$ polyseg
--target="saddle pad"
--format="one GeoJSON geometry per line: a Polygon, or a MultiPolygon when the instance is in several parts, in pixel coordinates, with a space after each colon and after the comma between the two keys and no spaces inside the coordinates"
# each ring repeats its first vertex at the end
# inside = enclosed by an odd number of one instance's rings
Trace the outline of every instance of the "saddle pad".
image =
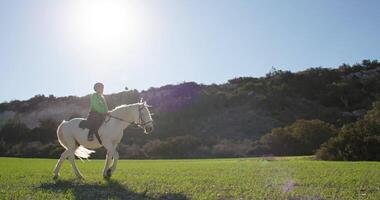
{"type": "Polygon", "coordinates": [[[79,123],[79,128],[85,129],[90,127],[89,126],[88,120],[84,119],[79,123]]]}

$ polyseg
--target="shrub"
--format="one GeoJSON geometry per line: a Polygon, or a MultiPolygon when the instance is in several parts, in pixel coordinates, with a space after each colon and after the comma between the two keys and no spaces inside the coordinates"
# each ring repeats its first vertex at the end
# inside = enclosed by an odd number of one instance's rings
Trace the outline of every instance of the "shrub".
{"type": "Polygon", "coordinates": [[[236,142],[229,140],[222,140],[221,142],[213,146],[211,152],[213,156],[222,157],[239,157],[246,156],[252,146],[252,142],[248,140],[245,140],[241,142],[236,142]]]}
{"type": "Polygon", "coordinates": [[[8,120],[6,124],[4,125],[0,131],[0,138],[6,143],[14,143],[19,142],[25,140],[25,136],[29,135],[29,134],[31,130],[24,124],[16,120],[8,120]]]}
{"type": "Polygon", "coordinates": [[[118,149],[121,158],[144,158],[146,157],[142,148],[142,147],[136,144],[129,145],[123,144],[122,143],[118,145],[118,149]]]}
{"type": "Polygon", "coordinates": [[[356,122],[352,124],[347,125],[342,128],[338,136],[332,138],[321,146],[317,153],[317,157],[324,160],[359,160],[380,161],[380,116],[380,102],[373,103],[373,109],[368,112],[363,119],[356,122]]]}
{"type": "Polygon", "coordinates": [[[380,136],[374,136],[360,137],[357,135],[346,135],[342,134],[337,137],[331,138],[328,142],[324,143],[321,147],[317,152],[317,158],[325,160],[344,160],[357,161],[361,160],[376,161],[380,161],[380,136]]]}
{"type": "Polygon", "coordinates": [[[327,141],[331,137],[336,135],[337,131],[333,125],[326,123],[320,120],[306,120],[300,119],[290,125],[283,128],[274,128],[271,133],[269,133],[261,137],[261,138],[254,148],[250,153],[256,155],[268,154],[268,153],[281,156],[290,155],[308,155],[313,154],[315,150],[319,148],[321,144],[327,141]]]}
{"type": "Polygon", "coordinates": [[[172,137],[167,139],[163,141],[159,140],[154,140],[144,145],[144,151],[148,156],[153,157],[193,157],[198,155],[198,150],[201,145],[202,145],[201,140],[197,138],[192,136],[179,136],[175,137],[172,137]]]}

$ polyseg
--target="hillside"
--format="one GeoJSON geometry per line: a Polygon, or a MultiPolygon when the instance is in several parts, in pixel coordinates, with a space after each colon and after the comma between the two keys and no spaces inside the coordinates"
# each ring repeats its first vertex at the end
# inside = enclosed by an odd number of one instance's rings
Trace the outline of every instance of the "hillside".
{"type": "MultiPolygon", "coordinates": [[[[225,84],[202,85],[192,82],[187,82],[176,85],[168,85],[139,92],[135,90],[124,91],[116,94],[106,95],[110,108],[123,104],[136,102],[141,96],[154,107],[150,110],[154,113],[155,129],[154,134],[148,136],[142,135],[140,130],[132,129],[127,129],[123,142],[126,146],[126,151],[131,151],[135,154],[139,155],[142,148],[147,145],[151,146],[158,143],[169,142],[172,146],[178,143],[184,146],[183,141],[188,141],[190,146],[197,146],[193,152],[184,152],[184,155],[197,155],[202,151],[215,152],[215,145],[222,145],[223,153],[226,147],[241,148],[250,146],[264,134],[270,132],[273,128],[286,126],[298,119],[318,119],[332,124],[339,127],[347,123],[353,122],[362,117],[371,106],[373,102],[380,100],[380,62],[365,60],[361,63],[352,66],[344,64],[336,68],[312,68],[298,72],[283,71],[274,69],[264,77],[243,77],[231,79],[225,84]],[[238,141],[240,146],[234,145],[238,141]]],[[[0,127],[11,121],[24,124],[30,129],[38,128],[42,123],[50,120],[57,123],[63,120],[78,116],[85,117],[89,106],[89,96],[79,97],[59,97],[38,95],[26,101],[13,101],[0,104],[0,127]]],[[[54,131],[47,134],[53,143],[56,137],[54,131]]],[[[28,142],[32,137],[20,137],[20,141],[28,142]]],[[[10,143],[1,136],[4,144],[10,143]]]]}

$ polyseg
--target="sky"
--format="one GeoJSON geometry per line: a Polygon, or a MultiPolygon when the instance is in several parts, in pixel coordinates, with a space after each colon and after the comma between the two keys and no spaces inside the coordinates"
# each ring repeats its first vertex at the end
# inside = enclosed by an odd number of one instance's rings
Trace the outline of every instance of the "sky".
{"type": "Polygon", "coordinates": [[[0,0],[0,102],[15,100],[26,100],[38,94],[61,96],[75,95],[83,96],[93,92],[92,88],[94,83],[102,81],[105,85],[105,94],[121,92],[125,88],[143,90],[154,87],[191,81],[205,84],[224,83],[235,77],[248,76],[258,77],[263,76],[273,67],[294,72],[313,67],[337,67],[343,63],[354,64],[366,59],[379,59],[380,49],[380,12],[378,12],[380,1],[376,0],[359,1],[355,0],[320,0],[316,1],[296,0],[159,0],[155,1],[147,0],[122,1],[118,0],[0,0]]]}

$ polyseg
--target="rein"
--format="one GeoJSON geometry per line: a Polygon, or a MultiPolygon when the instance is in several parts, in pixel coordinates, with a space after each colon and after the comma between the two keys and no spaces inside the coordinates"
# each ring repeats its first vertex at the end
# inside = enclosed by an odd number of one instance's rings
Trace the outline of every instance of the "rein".
{"type": "Polygon", "coordinates": [[[109,114],[110,115],[106,115],[109,116],[108,120],[105,121],[106,123],[110,121],[111,117],[112,118],[122,121],[129,123],[131,122],[128,122],[125,120],[121,118],[113,116],[109,114]]]}
{"type": "MultiPolygon", "coordinates": [[[[139,113],[139,123],[136,124],[142,126],[143,126],[151,122],[152,122],[152,120],[144,122],[146,121],[143,120],[142,113],[142,109],[145,107],[140,107],[139,105],[138,109],[139,113]]],[[[113,118],[124,122],[131,123],[136,123],[134,122],[129,122],[121,118],[108,114],[109,117],[107,121],[106,119],[105,122],[108,123],[112,117],[113,118]]]]}

